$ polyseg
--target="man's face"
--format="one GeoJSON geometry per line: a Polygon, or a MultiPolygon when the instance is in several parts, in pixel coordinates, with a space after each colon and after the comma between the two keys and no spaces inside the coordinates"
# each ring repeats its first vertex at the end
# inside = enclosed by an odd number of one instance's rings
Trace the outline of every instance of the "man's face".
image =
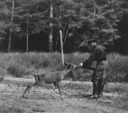
{"type": "Polygon", "coordinates": [[[91,42],[89,45],[90,48],[94,48],[97,44],[96,42],[91,42]]]}

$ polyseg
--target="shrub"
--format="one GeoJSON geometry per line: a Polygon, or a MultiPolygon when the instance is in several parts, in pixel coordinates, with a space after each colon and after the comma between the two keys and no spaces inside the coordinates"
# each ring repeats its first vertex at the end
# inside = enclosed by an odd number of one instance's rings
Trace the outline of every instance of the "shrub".
{"type": "Polygon", "coordinates": [[[8,67],[7,69],[8,73],[16,77],[24,77],[22,76],[26,74],[26,68],[24,66],[20,65],[19,64],[15,62],[16,63],[12,62],[11,62],[8,67]]]}
{"type": "Polygon", "coordinates": [[[113,53],[111,54],[109,54],[108,57],[109,62],[107,78],[109,81],[116,81],[120,82],[124,81],[128,81],[128,57],[127,56],[123,56],[119,54],[113,53]]]}
{"type": "MultiPolygon", "coordinates": [[[[43,70],[56,71],[62,70],[66,67],[62,65],[62,63],[61,54],[56,52],[54,53],[43,53],[32,52],[28,53],[14,53],[4,54],[0,54],[0,71],[3,75],[7,73],[8,71],[8,73],[17,77],[22,77],[23,75],[27,75],[31,73],[31,69],[36,70],[43,70]]],[[[115,53],[112,53],[108,55],[109,66],[108,67],[107,80],[110,81],[119,82],[128,81],[128,58],[127,56],[123,56],[119,54],[115,53]]],[[[74,64],[78,64],[81,62],[82,62],[88,58],[89,54],[87,53],[82,53],[77,52],[69,54],[64,54],[64,58],[66,62],[72,63],[74,64]]],[[[90,72],[91,71],[78,69],[73,73],[76,75],[76,79],[82,81],[91,79],[90,78],[90,72]]]]}

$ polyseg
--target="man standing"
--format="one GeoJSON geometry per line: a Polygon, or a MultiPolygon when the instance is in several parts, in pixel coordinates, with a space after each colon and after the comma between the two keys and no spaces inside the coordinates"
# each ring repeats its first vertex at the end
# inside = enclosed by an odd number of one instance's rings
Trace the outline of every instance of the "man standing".
{"type": "Polygon", "coordinates": [[[87,60],[82,63],[81,63],[77,66],[75,67],[81,67],[83,68],[92,69],[91,66],[94,60],[96,62],[96,66],[93,69],[92,79],[93,85],[93,90],[91,98],[99,98],[103,95],[102,94],[104,87],[104,82],[106,81],[104,81],[106,74],[106,70],[108,63],[106,54],[105,49],[106,49],[105,47],[101,45],[97,45],[97,44],[96,40],[92,40],[88,42],[88,46],[91,47],[92,51],[92,52],[87,60]]]}

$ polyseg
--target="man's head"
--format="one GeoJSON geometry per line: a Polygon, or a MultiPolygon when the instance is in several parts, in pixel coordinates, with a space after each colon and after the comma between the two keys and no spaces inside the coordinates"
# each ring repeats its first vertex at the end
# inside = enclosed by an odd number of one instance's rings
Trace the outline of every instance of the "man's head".
{"type": "Polygon", "coordinates": [[[88,46],[92,48],[94,48],[97,44],[96,40],[94,39],[88,41],[88,46]]]}

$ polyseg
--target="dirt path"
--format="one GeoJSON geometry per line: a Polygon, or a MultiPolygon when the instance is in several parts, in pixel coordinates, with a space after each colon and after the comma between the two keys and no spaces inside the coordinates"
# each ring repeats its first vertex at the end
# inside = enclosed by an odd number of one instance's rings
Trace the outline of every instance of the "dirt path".
{"type": "Polygon", "coordinates": [[[128,113],[128,111],[123,110],[116,107],[114,104],[113,98],[116,98],[116,94],[113,94],[105,93],[103,98],[97,99],[89,99],[87,98],[88,94],[90,94],[92,90],[91,87],[91,83],[89,82],[84,83],[78,82],[74,82],[70,84],[69,82],[65,82],[65,81],[61,83],[62,96],[64,97],[64,100],[61,100],[60,98],[57,90],[54,92],[52,89],[51,85],[46,85],[44,84],[43,88],[37,87],[39,88],[34,88],[30,91],[30,95],[29,99],[20,98],[24,90],[26,85],[33,82],[33,79],[22,79],[7,77],[9,78],[5,78],[5,82],[4,80],[0,85],[0,113],[128,113]],[[54,95],[55,99],[53,97],[54,95]]]}

